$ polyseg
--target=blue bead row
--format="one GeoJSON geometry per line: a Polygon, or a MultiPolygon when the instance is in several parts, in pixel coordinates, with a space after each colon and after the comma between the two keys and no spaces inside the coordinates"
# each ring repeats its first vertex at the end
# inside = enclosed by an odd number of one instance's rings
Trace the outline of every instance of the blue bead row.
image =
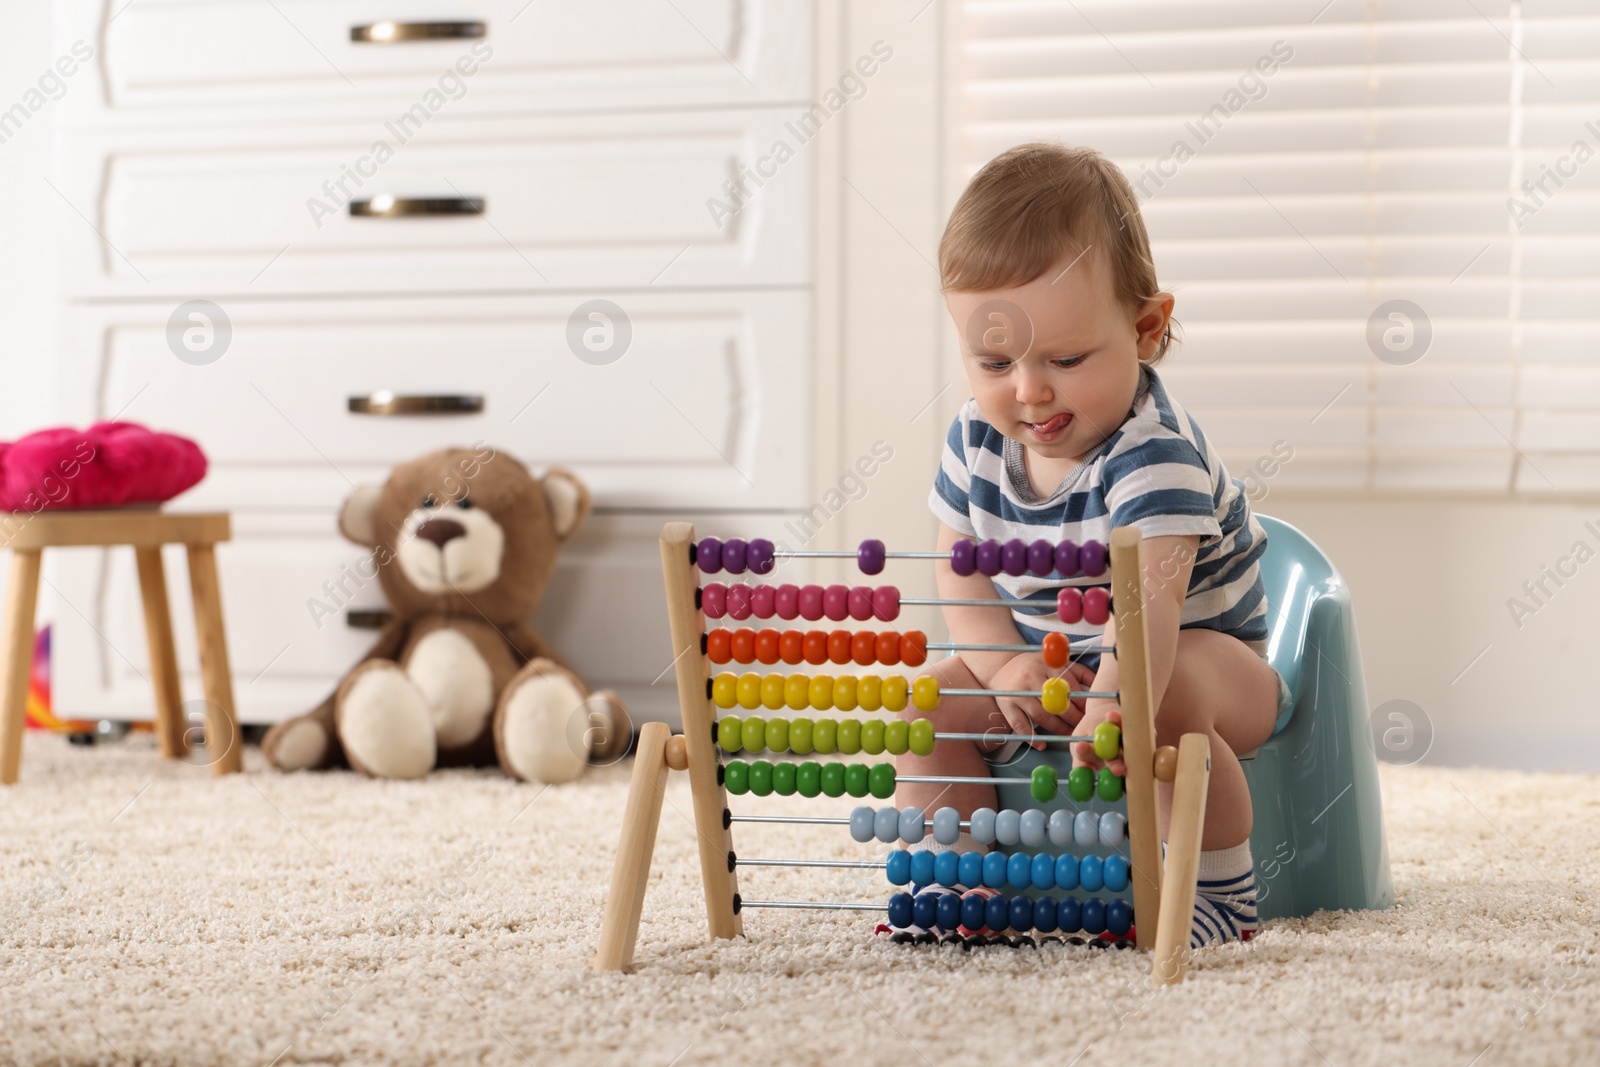
{"type": "Polygon", "coordinates": [[[904,886],[910,884],[974,888],[980,885],[996,889],[1071,889],[1125,891],[1130,884],[1131,868],[1127,858],[1119,854],[1102,857],[1091,854],[1080,857],[1071,854],[985,853],[896,849],[887,856],[886,873],[891,884],[904,886]]]}
{"type": "Polygon", "coordinates": [[[962,926],[973,932],[985,930],[996,933],[1005,930],[1073,933],[1081,930],[1092,935],[1110,932],[1113,936],[1126,936],[1132,928],[1133,910],[1127,901],[1090,899],[1013,896],[997,895],[986,899],[980,894],[961,896],[950,893],[923,893],[916,896],[902,892],[893,895],[887,905],[890,926],[903,929],[912,925],[951,932],[962,926]]]}

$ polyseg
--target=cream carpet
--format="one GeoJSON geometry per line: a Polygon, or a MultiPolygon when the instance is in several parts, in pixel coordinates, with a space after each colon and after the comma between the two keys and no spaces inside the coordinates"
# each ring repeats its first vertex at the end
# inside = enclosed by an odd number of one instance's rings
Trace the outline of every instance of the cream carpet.
{"type": "MultiPolygon", "coordinates": [[[[748,912],[748,942],[705,943],[685,780],[670,785],[641,936],[639,974],[599,976],[588,971],[624,797],[627,764],[545,792],[487,772],[446,772],[422,783],[376,783],[347,773],[289,776],[266,772],[252,749],[246,775],[215,781],[199,768],[159,761],[147,738],[87,750],[30,734],[19,786],[0,791],[0,1064],[210,1064],[393,1063],[572,1064],[1071,1064],[1560,1065],[1600,1063],[1600,909],[1600,777],[1386,767],[1383,782],[1398,907],[1386,913],[1341,913],[1273,924],[1247,947],[1205,951],[1185,985],[1155,994],[1143,983],[1148,956],[1064,945],[1028,950],[897,947],[866,935],[871,921],[854,915],[748,912]]],[[[746,894],[881,899],[881,875],[744,871],[746,894]]],[[[837,828],[785,827],[739,833],[742,854],[862,858],[837,828]]],[[[740,802],[746,811],[838,811],[839,803],[773,798],[740,802]]]]}

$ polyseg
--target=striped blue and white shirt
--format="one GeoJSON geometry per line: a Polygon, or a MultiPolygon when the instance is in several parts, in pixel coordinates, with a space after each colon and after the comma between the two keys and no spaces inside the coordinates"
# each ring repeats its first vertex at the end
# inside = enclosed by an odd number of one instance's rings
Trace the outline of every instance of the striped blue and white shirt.
{"type": "MultiPolygon", "coordinates": [[[[974,398],[967,401],[951,425],[929,502],[934,515],[958,533],[981,540],[1097,540],[1108,545],[1113,527],[1136,526],[1144,536],[1199,535],[1200,543],[1180,621],[1181,628],[1208,628],[1231,634],[1265,657],[1267,638],[1267,605],[1259,561],[1266,544],[1266,534],[1249,507],[1243,484],[1230,477],[1193,418],[1168,394],[1157,374],[1147,367],[1128,419],[1102,444],[1090,452],[1048,497],[1040,500],[1032,490],[1023,462],[1023,444],[1005,437],[984,419],[974,398]]],[[[1085,622],[1069,625],[1055,617],[1055,595],[1062,586],[1106,584],[1107,579],[1001,575],[992,578],[1002,599],[1030,602],[1012,612],[1024,640],[1036,643],[1051,629],[1077,640],[1097,637],[1100,629],[1085,622]]]]}

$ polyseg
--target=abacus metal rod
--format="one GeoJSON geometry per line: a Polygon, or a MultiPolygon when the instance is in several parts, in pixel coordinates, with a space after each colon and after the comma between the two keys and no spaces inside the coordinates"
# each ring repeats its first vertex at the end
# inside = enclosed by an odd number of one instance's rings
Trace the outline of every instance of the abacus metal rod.
{"type": "Polygon", "coordinates": [[[1082,742],[1091,743],[1095,740],[1092,736],[1074,735],[1032,734],[1007,734],[951,732],[943,733],[935,732],[934,737],[935,741],[944,740],[985,741],[1039,741],[1060,743],[1082,742]]]}
{"type": "Polygon", "coordinates": [[[1032,783],[1031,778],[1002,778],[966,776],[918,775],[902,775],[896,774],[895,783],[958,784],[991,785],[1013,785],[1031,787],[1032,783]]]}
{"type": "MultiPolygon", "coordinates": [[[[1002,600],[986,598],[979,599],[963,598],[924,598],[902,597],[896,602],[902,606],[910,605],[927,606],[963,606],[1015,608],[1021,605],[1049,608],[1048,604],[1036,601],[1002,600]]],[[[1055,610],[1047,610],[1038,614],[1039,618],[1046,618],[1055,614],[1055,610]]],[[[1077,588],[1106,588],[1103,586],[1095,587],[1074,587],[1077,588]]]]}
{"type": "MultiPolygon", "coordinates": [[[[949,651],[993,651],[1038,652],[1042,649],[1043,645],[1017,644],[968,644],[948,642],[930,643],[925,644],[926,650],[949,651]]],[[[1115,647],[1095,644],[1081,645],[1068,643],[1069,653],[1073,655],[1090,654],[1109,654],[1115,652],[1115,647]]]]}
{"type": "MultiPolygon", "coordinates": [[[[939,689],[939,696],[995,696],[1040,698],[1041,691],[1031,690],[968,689],[939,689]]],[[[1118,699],[1119,691],[1071,690],[1068,698],[1099,699],[1118,699]]]]}
{"type": "Polygon", "coordinates": [[[762,908],[835,910],[866,911],[882,912],[887,908],[885,903],[810,902],[802,901],[750,901],[740,899],[740,909],[753,907],[762,908]]]}
{"type": "Polygon", "coordinates": [[[798,867],[884,869],[887,865],[886,861],[852,861],[793,859],[745,859],[736,857],[734,861],[737,866],[798,867]]]}
{"type": "MultiPolygon", "coordinates": [[[[841,550],[819,550],[811,551],[779,550],[775,549],[772,554],[776,558],[845,558],[854,559],[859,558],[859,551],[841,550]]],[[[950,552],[906,551],[887,551],[883,553],[884,558],[915,559],[950,559],[950,552]]]]}

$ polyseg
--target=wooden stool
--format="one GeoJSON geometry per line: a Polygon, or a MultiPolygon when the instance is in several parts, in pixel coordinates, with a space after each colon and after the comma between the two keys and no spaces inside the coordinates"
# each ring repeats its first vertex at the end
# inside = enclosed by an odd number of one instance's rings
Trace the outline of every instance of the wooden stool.
{"type": "Polygon", "coordinates": [[[160,546],[179,543],[186,545],[205,697],[207,746],[227,746],[211,764],[214,775],[242,771],[242,746],[235,713],[214,545],[231,537],[231,525],[228,513],[167,513],[154,509],[103,510],[0,514],[0,546],[12,549],[0,644],[0,784],[13,785],[18,778],[34,632],[33,626],[43,549],[47,547],[131,545],[135,550],[156,708],[156,730],[163,757],[176,758],[187,754],[179,678],[160,546]]]}

